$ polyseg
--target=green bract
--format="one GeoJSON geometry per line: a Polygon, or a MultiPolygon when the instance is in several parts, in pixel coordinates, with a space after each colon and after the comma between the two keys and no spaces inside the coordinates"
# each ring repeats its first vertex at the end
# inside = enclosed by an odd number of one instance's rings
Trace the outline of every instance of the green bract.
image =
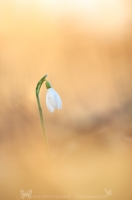
{"type": "Polygon", "coordinates": [[[48,83],[47,79],[45,84],[47,89],[52,88],[51,84],[50,83],[49,81],[48,83]]]}

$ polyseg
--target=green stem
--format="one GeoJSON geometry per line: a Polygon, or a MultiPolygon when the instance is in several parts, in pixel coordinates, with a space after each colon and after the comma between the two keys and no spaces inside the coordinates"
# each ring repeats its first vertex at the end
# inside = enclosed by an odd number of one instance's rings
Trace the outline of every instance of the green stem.
{"type": "Polygon", "coordinates": [[[46,74],[45,76],[41,78],[36,87],[36,95],[38,106],[40,118],[42,127],[42,129],[44,137],[45,144],[47,152],[48,159],[50,160],[51,159],[49,146],[48,142],[48,138],[47,137],[44,123],[44,119],[42,110],[39,97],[39,94],[42,83],[47,79],[44,79],[48,76],[46,74]]]}

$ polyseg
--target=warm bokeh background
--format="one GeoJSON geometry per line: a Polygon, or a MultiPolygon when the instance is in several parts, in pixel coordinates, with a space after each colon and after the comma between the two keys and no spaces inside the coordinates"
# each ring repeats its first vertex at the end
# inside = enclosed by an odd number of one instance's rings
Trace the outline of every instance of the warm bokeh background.
{"type": "MultiPolygon", "coordinates": [[[[80,199],[97,199],[97,195],[104,195],[99,199],[126,200],[130,200],[132,196],[132,85],[132,2],[129,0],[69,0],[29,0],[25,1],[21,0],[0,0],[0,7],[0,119],[0,200],[6,200],[10,199],[17,200],[21,199],[20,190],[28,191],[32,189],[32,199],[36,197],[34,195],[62,195],[62,197],[54,197],[54,199],[63,199],[65,195],[69,195],[71,199],[77,199],[76,195],[82,195],[77,198],[80,199]],[[63,104],[63,109],[52,114],[48,112],[45,103],[45,99],[46,91],[45,86],[42,87],[40,96],[43,109],[47,133],[50,145],[52,158],[53,158],[52,165],[47,163],[42,132],[40,123],[35,94],[35,87],[40,78],[48,72],[48,79],[56,91],[60,94],[63,104]],[[112,195],[107,195],[104,188],[112,191],[112,195]]],[[[35,199],[53,199],[53,197],[41,197],[39,196],[35,199]]],[[[69,200],[68,196],[64,198],[69,200]]]]}

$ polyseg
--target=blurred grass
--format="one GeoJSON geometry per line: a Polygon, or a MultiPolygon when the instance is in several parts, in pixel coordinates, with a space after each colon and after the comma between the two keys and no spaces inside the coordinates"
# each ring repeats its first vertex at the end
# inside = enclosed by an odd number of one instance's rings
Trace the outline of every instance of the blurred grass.
{"type": "Polygon", "coordinates": [[[132,197],[131,190],[132,176],[131,172],[132,162],[131,155],[132,151],[131,147],[132,131],[132,95],[131,91],[132,77],[132,19],[129,1],[120,1],[120,6],[112,1],[107,5],[102,1],[89,9],[85,4],[79,4],[74,1],[72,5],[68,2],[56,4],[43,4],[29,1],[28,4],[14,1],[1,2],[0,23],[0,91],[1,95],[0,102],[0,195],[1,200],[14,199],[21,199],[20,194],[20,190],[28,191],[31,189],[34,194],[52,194],[71,195],[71,199],[75,199],[75,194],[88,195],[105,195],[104,187],[112,190],[112,195],[106,198],[115,200],[119,199],[128,200],[132,197]],[[43,142],[43,137],[40,124],[35,93],[35,88],[39,79],[46,73],[49,73],[48,79],[62,98],[63,108],[61,111],[56,111],[53,115],[48,112],[45,103],[46,88],[43,85],[41,95],[41,101],[43,109],[46,127],[53,159],[53,163],[49,165],[46,160],[45,150],[43,142]],[[105,22],[101,19],[105,17],[105,22]]]}

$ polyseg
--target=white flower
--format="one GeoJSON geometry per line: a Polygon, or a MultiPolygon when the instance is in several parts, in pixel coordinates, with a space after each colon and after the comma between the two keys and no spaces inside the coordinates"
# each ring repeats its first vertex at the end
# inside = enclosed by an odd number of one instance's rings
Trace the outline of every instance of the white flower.
{"type": "Polygon", "coordinates": [[[54,111],[54,109],[62,109],[62,102],[60,97],[56,91],[52,88],[48,88],[50,89],[47,89],[46,100],[46,104],[49,111],[53,113],[54,111]]]}

